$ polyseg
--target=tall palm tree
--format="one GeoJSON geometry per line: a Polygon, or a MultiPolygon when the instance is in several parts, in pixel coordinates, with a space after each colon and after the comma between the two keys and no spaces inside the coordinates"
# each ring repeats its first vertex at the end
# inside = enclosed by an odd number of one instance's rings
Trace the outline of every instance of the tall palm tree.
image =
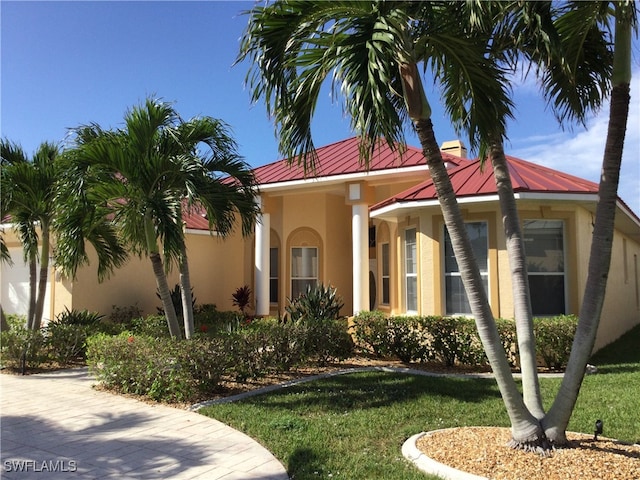
{"type": "Polygon", "coordinates": [[[631,48],[633,32],[637,27],[637,3],[628,0],[611,2],[593,2],[589,5],[582,5],[577,1],[577,18],[570,18],[569,26],[574,27],[589,18],[592,23],[602,24],[614,18],[613,51],[609,120],[601,173],[589,262],[588,273],[578,324],[565,374],[557,395],[543,422],[547,436],[561,443],[566,442],[565,431],[574,408],[584,376],[586,364],[593,349],[603,306],[611,258],[618,185],[629,110],[631,73],[631,48]]]}
{"type": "MultiPolygon", "coordinates": [[[[229,127],[220,120],[207,117],[198,117],[178,124],[176,138],[182,144],[185,154],[177,158],[187,172],[199,169],[201,174],[185,178],[184,198],[187,211],[197,209],[204,212],[209,224],[209,229],[224,237],[233,232],[239,215],[243,235],[251,234],[259,212],[259,208],[256,202],[257,185],[253,172],[237,151],[237,145],[231,134],[229,127]],[[205,151],[201,151],[197,146],[206,146],[205,151]]],[[[179,260],[181,295],[184,325],[186,338],[191,338],[194,332],[193,306],[186,245],[183,244],[179,260]]]]}
{"type": "MultiPolygon", "coordinates": [[[[547,438],[558,445],[567,442],[563,432],[567,424],[544,416],[536,371],[535,344],[522,235],[503,146],[506,120],[511,116],[512,104],[509,98],[506,72],[522,50],[547,73],[548,97],[559,116],[583,118],[589,108],[597,108],[607,87],[607,52],[596,24],[580,27],[571,9],[555,26],[550,3],[484,4],[480,2],[423,3],[335,2],[328,4],[304,2],[278,2],[267,7],[254,7],[238,60],[250,59],[253,63],[248,78],[255,100],[262,98],[277,124],[282,154],[312,167],[315,159],[310,124],[321,83],[333,72],[334,92],[340,84],[354,129],[362,136],[361,148],[365,162],[378,138],[383,136],[392,147],[402,136],[402,123],[409,118],[418,135],[431,173],[478,330],[512,422],[513,446],[529,449],[547,448],[547,438]],[[472,146],[479,146],[482,158],[490,158],[497,182],[513,276],[516,320],[523,370],[523,398],[515,388],[457,203],[432,130],[430,106],[421,83],[419,65],[427,64],[442,85],[446,108],[458,129],[468,131],[472,146]],[[583,47],[595,45],[599,65],[568,69],[562,62],[578,59],[583,47]],[[518,26],[504,35],[514,17],[518,26]],[[561,82],[567,79],[574,82],[568,90],[561,82]],[[565,31],[572,20],[574,30],[565,31]],[[583,44],[576,50],[576,37],[583,44]]],[[[591,345],[582,351],[576,370],[583,372],[596,332],[591,327],[591,345]]],[[[576,396],[583,373],[569,383],[576,396]]],[[[573,404],[559,415],[568,421],[573,404]]]]}
{"type": "Polygon", "coordinates": [[[311,120],[322,84],[333,73],[333,90],[341,89],[355,131],[360,135],[363,160],[367,161],[376,143],[383,137],[393,149],[404,142],[403,126],[409,121],[417,133],[438,197],[469,300],[487,356],[492,366],[511,421],[514,442],[524,446],[537,442],[544,436],[539,422],[526,407],[513,379],[499,336],[460,210],[434,134],[430,105],[423,88],[420,70],[429,66],[439,77],[446,93],[468,92],[459,106],[469,110],[466,118],[478,125],[498,120],[504,123],[511,106],[504,73],[487,52],[488,39],[473,38],[460,28],[468,23],[464,4],[425,2],[275,2],[267,7],[255,7],[250,13],[251,17],[238,60],[250,59],[253,63],[248,78],[254,100],[263,99],[278,128],[280,152],[290,159],[313,166],[315,159],[311,134],[311,120]],[[492,111],[483,111],[480,106],[492,105],[492,111]]]}
{"type": "Polygon", "coordinates": [[[24,260],[29,266],[29,304],[27,318],[27,327],[31,329],[40,329],[44,310],[44,304],[49,272],[49,260],[51,251],[51,226],[53,218],[53,198],[55,193],[56,175],[56,160],[60,152],[57,146],[50,143],[43,142],[30,160],[19,145],[4,138],[0,144],[0,150],[2,169],[0,190],[3,214],[9,215],[23,247],[24,260]],[[38,272],[38,262],[41,267],[38,272]]]}
{"type": "MultiPolygon", "coordinates": [[[[551,2],[468,2],[471,33],[493,31],[491,38],[491,54],[513,71],[518,71],[522,61],[538,65],[537,73],[543,77],[542,92],[561,124],[573,119],[584,124],[588,114],[601,108],[608,90],[611,73],[611,53],[608,48],[608,39],[599,28],[598,19],[603,17],[601,2],[580,2],[574,5],[565,4],[555,9],[551,2]]],[[[480,157],[491,161],[502,213],[508,255],[510,264],[515,318],[522,374],[523,396],[526,405],[538,419],[544,418],[537,373],[535,339],[533,335],[533,322],[523,236],[503,144],[506,137],[502,121],[493,121],[479,126],[470,121],[466,126],[470,136],[470,143],[479,147],[480,157]]],[[[465,118],[460,109],[455,112],[454,119],[459,121],[465,118]]],[[[479,107],[488,112],[495,111],[489,104],[479,107]]],[[[458,97],[464,99],[464,92],[459,92],[458,97]]],[[[551,441],[561,443],[553,435],[551,441]]],[[[519,70],[527,69],[526,65],[519,70]]]]}
{"type": "Polygon", "coordinates": [[[225,234],[232,230],[236,213],[241,216],[244,232],[250,231],[258,211],[254,198],[255,181],[249,168],[236,153],[235,145],[222,122],[206,117],[183,122],[171,104],[150,98],[141,106],[131,109],[125,116],[125,128],[116,130],[103,130],[97,124],[76,128],[76,147],[73,159],[84,187],[82,194],[91,204],[105,207],[121,240],[133,253],[150,259],[171,336],[179,339],[182,335],[165,274],[176,264],[181,265],[183,298],[188,295],[188,305],[185,314],[187,336],[193,332],[189,278],[182,218],[185,209],[202,208],[206,212],[210,228],[225,234]],[[223,182],[216,175],[216,171],[231,175],[233,181],[223,182]],[[201,143],[211,151],[205,156],[197,149],[201,143]]]}

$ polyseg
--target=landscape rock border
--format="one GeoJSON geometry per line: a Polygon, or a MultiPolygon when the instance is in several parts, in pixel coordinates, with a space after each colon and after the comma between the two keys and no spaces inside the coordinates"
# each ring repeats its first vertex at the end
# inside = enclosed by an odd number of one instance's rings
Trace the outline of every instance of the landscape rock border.
{"type": "Polygon", "coordinates": [[[415,465],[420,470],[428,474],[437,475],[446,480],[489,480],[485,477],[479,476],[458,470],[449,466],[436,461],[429,457],[419,450],[416,444],[419,439],[437,432],[451,430],[453,429],[442,429],[429,432],[422,432],[412,436],[404,442],[401,450],[404,457],[415,465]]]}

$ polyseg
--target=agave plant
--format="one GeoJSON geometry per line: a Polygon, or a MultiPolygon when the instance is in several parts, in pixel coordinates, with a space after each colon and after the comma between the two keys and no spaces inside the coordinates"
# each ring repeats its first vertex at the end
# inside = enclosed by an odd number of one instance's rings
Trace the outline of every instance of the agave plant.
{"type": "Polygon", "coordinates": [[[340,318],[340,311],[344,304],[342,299],[337,293],[337,289],[330,286],[326,286],[319,284],[314,287],[308,286],[305,293],[301,294],[295,299],[288,299],[289,305],[285,308],[292,321],[319,321],[331,319],[332,320],[340,318]]]}

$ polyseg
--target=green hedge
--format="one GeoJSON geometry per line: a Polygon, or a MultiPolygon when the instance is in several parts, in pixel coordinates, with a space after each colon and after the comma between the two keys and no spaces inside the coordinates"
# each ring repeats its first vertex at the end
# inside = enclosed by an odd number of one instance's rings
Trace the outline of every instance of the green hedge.
{"type": "Polygon", "coordinates": [[[87,342],[87,362],[94,375],[108,388],[113,388],[125,393],[131,393],[148,396],[152,399],[177,402],[188,401],[198,397],[200,393],[210,391],[217,386],[223,373],[228,367],[230,358],[221,339],[201,338],[196,341],[177,341],[164,337],[154,337],[124,332],[116,336],[101,334],[90,337],[87,342]]]}
{"type": "MultiPolygon", "coordinates": [[[[461,365],[477,366],[487,364],[487,360],[473,319],[467,317],[415,316],[396,316],[386,317],[381,311],[359,313],[354,319],[354,337],[359,348],[372,354],[382,357],[396,357],[405,362],[438,362],[446,366],[461,365]]],[[[550,368],[558,369],[566,366],[577,324],[577,318],[573,316],[560,316],[551,318],[534,318],[534,328],[541,365],[550,368]]],[[[509,361],[513,367],[518,366],[518,350],[515,326],[513,320],[497,319],[496,325],[509,361]]]]}
{"type": "MultiPolygon", "coordinates": [[[[117,336],[101,334],[90,337],[87,341],[87,362],[94,374],[105,386],[122,392],[144,395],[156,400],[185,402],[198,400],[203,394],[213,392],[223,378],[239,381],[258,378],[270,373],[287,371],[295,366],[312,362],[322,363],[347,358],[353,354],[354,345],[347,330],[346,320],[325,320],[321,322],[284,322],[273,319],[263,319],[239,325],[235,328],[216,332],[198,333],[193,339],[178,341],[167,337],[150,334],[152,328],[143,333],[124,332],[117,336]]],[[[149,324],[154,325],[155,316],[149,324]]]]}

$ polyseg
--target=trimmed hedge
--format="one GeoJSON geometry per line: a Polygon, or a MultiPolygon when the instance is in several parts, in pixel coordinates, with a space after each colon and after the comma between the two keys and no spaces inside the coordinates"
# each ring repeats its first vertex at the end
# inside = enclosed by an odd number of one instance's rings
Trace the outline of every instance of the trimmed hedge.
{"type": "Polygon", "coordinates": [[[87,362],[94,374],[105,386],[122,392],[144,395],[156,400],[184,402],[198,400],[203,394],[213,392],[223,378],[239,381],[259,378],[267,374],[287,371],[296,366],[312,362],[325,363],[330,360],[347,358],[353,354],[354,345],[347,330],[346,320],[325,320],[318,322],[283,322],[273,319],[261,319],[229,329],[207,334],[199,333],[192,339],[179,341],[163,336],[153,335],[153,328],[143,333],[124,332],[117,336],[101,334],[90,337],[87,342],[87,362]]]}
{"type": "Polygon", "coordinates": [[[197,398],[200,393],[209,391],[217,386],[223,373],[229,365],[229,356],[221,339],[201,338],[196,341],[177,341],[164,337],[153,337],[145,335],[135,335],[131,332],[124,332],[116,336],[101,334],[90,337],[87,342],[87,358],[90,369],[105,386],[126,393],[145,395],[155,400],[174,401],[181,402],[197,398]]]}
{"type": "MultiPolygon", "coordinates": [[[[386,317],[381,311],[362,312],[354,318],[354,336],[357,346],[363,350],[380,357],[395,357],[405,362],[430,362],[435,361],[447,366],[460,365],[478,366],[487,364],[487,360],[473,319],[467,317],[413,316],[398,316],[386,317]]],[[[534,328],[541,365],[555,369],[563,368],[568,360],[577,324],[576,316],[562,316],[550,318],[534,318],[534,328]]],[[[515,325],[512,320],[497,319],[496,324],[510,364],[514,367],[518,365],[518,349],[515,325]]]]}

